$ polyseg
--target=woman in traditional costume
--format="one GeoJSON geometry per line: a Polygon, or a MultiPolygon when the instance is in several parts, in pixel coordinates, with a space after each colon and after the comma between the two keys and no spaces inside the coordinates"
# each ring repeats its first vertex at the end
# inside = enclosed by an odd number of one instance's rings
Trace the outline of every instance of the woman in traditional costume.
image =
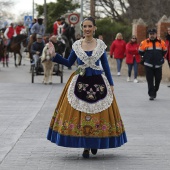
{"type": "Polygon", "coordinates": [[[120,146],[127,142],[125,130],[113,92],[113,82],[109,66],[105,49],[106,49],[106,45],[102,40],[93,38],[94,33],[96,29],[95,20],[91,17],[89,17],[84,19],[81,25],[83,31],[84,39],[77,40],[72,46],[72,50],[68,59],[63,58],[60,54],[55,54],[54,48],[52,44],[49,45],[50,54],[54,56],[53,61],[57,63],[62,64],[68,67],[72,66],[77,59],[78,68],[70,77],[64,88],[53,115],[48,132],[47,139],[56,144],[63,147],[84,148],[82,156],[85,158],[89,158],[90,152],[95,155],[99,149],[115,148],[120,146]],[[102,71],[98,61],[101,61],[103,70],[102,71]]]}

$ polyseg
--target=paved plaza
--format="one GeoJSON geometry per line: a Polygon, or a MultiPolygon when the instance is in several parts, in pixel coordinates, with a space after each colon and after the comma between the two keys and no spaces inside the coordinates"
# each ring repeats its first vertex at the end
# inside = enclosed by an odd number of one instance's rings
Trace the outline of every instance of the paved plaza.
{"type": "Polygon", "coordinates": [[[117,77],[116,73],[112,71],[115,87],[115,94],[120,111],[126,130],[128,142],[120,148],[99,150],[96,156],[90,155],[90,159],[82,159],[82,153],[83,149],[69,148],[60,147],[48,141],[46,137],[52,115],[60,95],[65,84],[71,73],[76,69],[75,65],[70,71],[64,66],[64,83],[60,84],[60,77],[54,76],[52,85],[46,85],[42,84],[43,76],[35,76],[35,83],[31,83],[31,75],[29,72],[29,62],[27,58],[23,58],[23,64],[16,69],[13,63],[13,58],[10,58],[9,67],[2,67],[1,62],[0,69],[0,170],[169,170],[170,168],[170,93],[170,88],[168,88],[166,83],[162,83],[156,99],[150,102],[147,92],[147,85],[144,78],[139,78],[139,83],[126,82],[126,76],[124,75],[117,77]]]}

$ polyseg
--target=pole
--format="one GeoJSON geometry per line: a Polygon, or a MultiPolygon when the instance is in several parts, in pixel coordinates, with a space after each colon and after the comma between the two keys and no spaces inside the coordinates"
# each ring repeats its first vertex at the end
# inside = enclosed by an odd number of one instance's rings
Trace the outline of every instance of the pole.
{"type": "Polygon", "coordinates": [[[93,18],[95,18],[95,0],[90,0],[90,13],[93,18]]]}
{"type": "Polygon", "coordinates": [[[47,21],[47,7],[46,0],[44,0],[44,23],[45,31],[46,33],[47,21]]]}
{"type": "MultiPolygon", "coordinates": [[[[80,24],[83,20],[83,0],[81,0],[81,9],[80,20],[80,24]]],[[[82,31],[83,30],[79,31],[82,32],[80,34],[82,35],[83,34],[82,31]]]]}
{"type": "Polygon", "coordinates": [[[32,2],[32,14],[34,20],[34,0],[32,2]]]}

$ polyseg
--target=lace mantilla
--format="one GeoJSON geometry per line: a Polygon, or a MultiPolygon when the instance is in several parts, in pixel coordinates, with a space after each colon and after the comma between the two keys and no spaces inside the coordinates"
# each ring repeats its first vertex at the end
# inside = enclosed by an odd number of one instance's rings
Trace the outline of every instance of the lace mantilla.
{"type": "Polygon", "coordinates": [[[95,63],[102,55],[107,47],[104,42],[99,39],[96,39],[97,43],[97,45],[95,49],[93,51],[91,56],[88,56],[84,51],[81,46],[82,42],[82,40],[79,40],[74,43],[72,47],[76,54],[78,58],[79,58],[85,63],[82,65],[77,66],[82,68],[83,69],[87,68],[88,67],[89,67],[96,70],[101,70],[101,67],[96,65],[95,63]]]}
{"type": "Polygon", "coordinates": [[[68,91],[68,95],[67,93],[68,100],[71,106],[75,109],[79,111],[91,114],[99,113],[100,112],[107,109],[109,107],[110,107],[113,100],[113,95],[112,91],[110,87],[110,85],[107,79],[103,74],[102,76],[104,81],[107,88],[107,94],[105,98],[95,103],[88,103],[76,97],[76,94],[75,96],[74,91],[77,79],[79,75],[75,75],[72,80],[69,86],[68,91]]]}

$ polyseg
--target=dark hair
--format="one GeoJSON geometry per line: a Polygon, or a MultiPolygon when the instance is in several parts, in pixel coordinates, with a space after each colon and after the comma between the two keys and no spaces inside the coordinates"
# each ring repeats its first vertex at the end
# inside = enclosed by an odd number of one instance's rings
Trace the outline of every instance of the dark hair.
{"type": "Polygon", "coordinates": [[[94,26],[96,26],[95,21],[96,20],[92,17],[87,17],[86,19],[85,17],[81,24],[82,27],[84,21],[88,20],[92,22],[94,26]]]}

